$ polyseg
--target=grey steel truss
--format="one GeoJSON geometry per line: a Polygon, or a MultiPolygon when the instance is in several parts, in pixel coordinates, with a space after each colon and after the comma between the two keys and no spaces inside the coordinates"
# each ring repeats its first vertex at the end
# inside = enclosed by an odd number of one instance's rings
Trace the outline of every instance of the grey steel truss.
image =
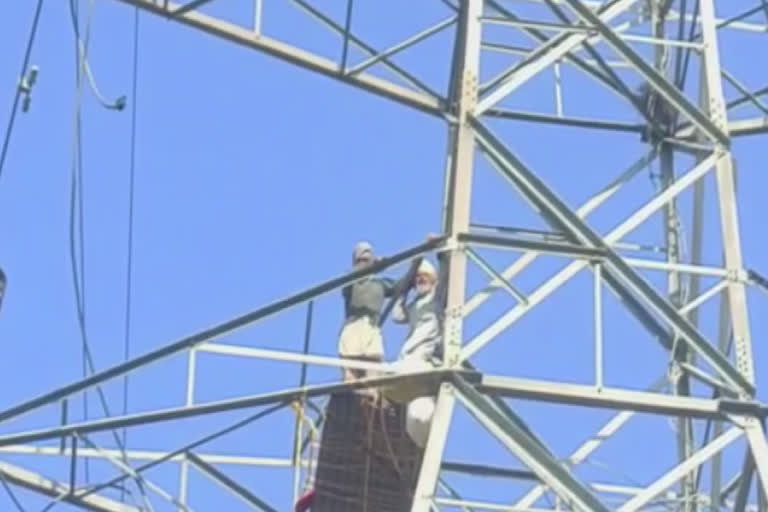
{"type": "Polygon", "coordinates": [[[311,435],[322,423],[322,408],[315,401],[336,391],[406,384],[436,396],[436,407],[411,512],[562,509],[592,512],[678,509],[692,512],[703,508],[765,511],[768,501],[768,446],[765,429],[768,407],[758,399],[746,294],[747,286],[765,287],[765,279],[745,266],[741,247],[732,143],[735,137],[768,133],[768,87],[752,90],[722,64],[719,43],[723,31],[768,32],[768,3],[755,0],[736,16],[717,18],[715,0],[413,0],[440,4],[445,12],[434,24],[385,49],[376,49],[352,26],[353,0],[344,0],[346,17],[339,21],[310,0],[281,0],[340,37],[340,58],[335,61],[270,35],[274,21],[264,15],[262,0],[254,0],[252,25],[240,25],[203,12],[216,1],[116,0],[190,28],[266,54],[444,120],[449,141],[445,175],[442,236],[381,260],[370,268],[340,276],[80,380],[0,411],[3,424],[172,357],[188,357],[187,400],[177,407],[2,433],[0,453],[28,457],[63,457],[72,461],[69,482],[56,481],[10,463],[0,462],[0,477],[7,482],[86,509],[104,511],[153,510],[146,493],[158,495],[174,510],[195,510],[188,496],[190,470],[195,469],[254,510],[271,511],[282,509],[259,496],[259,491],[227,475],[226,466],[293,468],[293,502],[298,494],[298,480],[310,463],[311,435]],[[449,272],[441,367],[409,374],[390,364],[343,360],[328,356],[222,343],[219,338],[381,271],[433,252],[445,252],[449,272]],[[584,269],[592,272],[594,285],[594,382],[577,383],[489,374],[473,359],[527,314],[538,307],[584,269]],[[510,147],[495,127],[504,122],[532,123],[628,134],[648,140],[648,152],[583,204],[573,208],[510,147]],[[195,400],[196,359],[206,354],[222,354],[250,360],[378,370],[379,376],[348,383],[307,385],[305,371],[298,387],[202,403],[195,400]],[[593,481],[575,470],[637,414],[666,416],[676,421],[677,465],[660,469],[648,484],[632,486],[593,481]],[[668,357],[658,367],[665,376],[644,391],[607,386],[604,371],[603,289],[612,292],[668,357]],[[516,411],[510,399],[599,410],[616,412],[593,437],[567,455],[553,452],[516,411]],[[88,437],[116,429],[194,419],[228,411],[251,411],[245,419],[186,444],[161,452],[101,446],[88,437]],[[473,177],[480,160],[488,163],[541,217],[551,231],[474,224],[472,215],[473,177]],[[297,415],[292,459],[206,453],[205,444],[278,412],[297,415]],[[521,469],[492,466],[481,460],[458,462],[445,459],[457,403],[526,467],[521,469]],[[566,65],[585,74],[603,94],[626,105],[626,119],[592,119],[564,114],[560,67],[566,65]],[[654,161],[662,168],[660,188],[607,232],[593,227],[587,218],[654,161]],[[435,86],[395,61],[398,54],[446,32],[454,33],[448,87],[435,86]],[[530,490],[505,504],[463,499],[461,489],[446,482],[451,473],[530,482],[530,490]],[[701,263],[705,181],[710,175],[716,184],[723,262],[719,267],[701,263]],[[506,101],[547,69],[555,74],[555,114],[510,110],[506,101]],[[479,332],[469,337],[464,320],[498,292],[508,293],[516,304],[479,332]],[[78,457],[107,461],[119,470],[118,476],[97,485],[79,486],[75,468],[78,457]],[[540,258],[555,256],[566,264],[532,290],[525,291],[512,281],[540,258]],[[674,224],[679,202],[685,193],[692,194],[694,218],[689,258],[681,254],[681,234],[674,224]],[[665,247],[657,248],[625,238],[655,213],[662,217],[665,247]],[[162,464],[179,466],[179,493],[171,493],[147,479],[146,472],[162,464]],[[700,324],[700,306],[720,298],[719,340],[711,339],[700,324]],[[723,483],[722,453],[739,440],[745,449],[740,473],[723,483]],[[484,81],[483,65],[486,54],[519,56],[515,63],[484,81]],[[522,34],[534,46],[526,47],[486,39],[489,25],[522,34]],[[522,253],[509,268],[499,269],[481,253],[488,249],[522,253]],[[485,288],[467,298],[469,265],[474,265],[491,280],[485,288]],[[130,481],[143,496],[128,506],[112,496],[130,481]],[[643,271],[662,272],[666,278],[665,290],[649,282],[643,271]],[[685,85],[691,57],[699,62],[694,86],[685,85]],[[675,173],[679,155],[695,157],[687,171],[675,173]],[[518,14],[522,4],[538,7],[536,20],[518,14]],[[702,485],[701,468],[708,463],[711,483],[702,485]],[[752,112],[739,120],[728,119],[736,108],[752,112]],[[708,426],[699,446],[695,421],[708,426]],[[724,81],[740,93],[727,100],[724,81]],[[655,50],[651,60],[637,45],[649,45],[655,50]],[[552,492],[558,500],[554,507],[541,501],[552,492]],[[352,47],[365,56],[354,62],[352,47]],[[702,290],[704,277],[717,281],[702,290]],[[707,393],[694,393],[694,382],[707,393]]]}

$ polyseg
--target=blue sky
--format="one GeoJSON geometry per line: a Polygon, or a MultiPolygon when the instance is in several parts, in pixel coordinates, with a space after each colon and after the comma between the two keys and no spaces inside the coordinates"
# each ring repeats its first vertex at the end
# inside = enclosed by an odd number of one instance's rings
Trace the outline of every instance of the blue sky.
{"type": "MultiPolygon", "coordinates": [[[[105,111],[86,89],[83,104],[83,135],[86,308],[88,334],[97,367],[109,367],[123,359],[128,211],[130,106],[138,105],[131,354],[143,353],[348,270],[353,243],[369,238],[383,255],[417,244],[440,227],[446,133],[444,122],[378,97],[156,17],[141,15],[139,94],[131,98],[133,10],[121,3],[100,1],[94,11],[89,60],[101,90],[107,98],[129,95],[125,112],[105,111]]],[[[69,256],[69,202],[73,141],[74,39],[66,1],[46,3],[31,61],[41,69],[29,113],[19,115],[0,186],[0,264],[10,279],[0,319],[2,408],[81,377],[82,365],[69,256]]],[[[591,274],[583,272],[479,354],[474,361],[489,373],[587,383],[593,378],[591,274]]],[[[578,206],[648,150],[635,135],[586,132],[496,120],[490,125],[569,205],[578,206]]],[[[615,482],[649,481],[673,464],[675,436],[666,418],[644,416],[634,420],[595,457],[628,475],[600,469],[600,461],[579,471],[581,476],[615,482]]],[[[606,384],[642,389],[664,373],[667,357],[610,295],[606,293],[606,384]]],[[[293,387],[298,381],[297,366],[201,354],[196,400],[205,401],[293,387]]],[[[765,136],[737,140],[741,225],[746,265],[764,270],[768,247],[763,238],[765,136]]],[[[354,29],[376,48],[385,48],[452,13],[439,2],[397,0],[386,10],[364,4],[354,19],[354,29]]],[[[511,402],[558,455],[565,456],[611,416],[608,412],[511,402]]],[[[478,156],[472,214],[476,222],[540,228],[545,225],[478,156]]],[[[186,357],[181,355],[131,376],[129,410],[135,412],[181,405],[185,397],[186,357]]],[[[281,413],[212,444],[201,452],[283,457],[290,455],[290,414],[281,413]]],[[[270,34],[332,58],[339,54],[339,40],[286,2],[266,2],[264,24],[270,34]]],[[[3,6],[0,21],[0,86],[7,115],[34,7],[32,0],[3,6]]],[[[565,114],[637,121],[636,115],[573,68],[563,68],[565,114]]],[[[297,308],[219,340],[227,343],[300,351],[306,309],[297,308]]],[[[177,424],[137,428],[129,432],[130,449],[169,450],[245,416],[241,412],[177,424]]],[[[519,465],[459,408],[448,446],[448,458],[519,465]]],[[[438,89],[445,85],[451,30],[396,59],[438,89]]],[[[768,77],[742,49],[766,44],[764,34],[728,34],[721,52],[729,70],[752,88],[764,86],[768,77]]],[[[646,171],[589,220],[602,233],[614,226],[654,192],[646,171]]],[[[227,472],[284,511],[291,484],[288,470],[227,468],[227,472]]],[[[341,310],[338,293],[316,302],[312,344],[314,353],[333,355],[341,310]]],[[[553,112],[552,76],[546,73],[525,86],[504,106],[538,112],[553,112]]],[[[765,296],[749,291],[758,386],[767,370],[765,296]]],[[[245,510],[239,503],[193,472],[191,497],[197,509],[245,510]]],[[[471,498],[510,502],[525,487],[515,483],[455,479],[471,498]]],[[[719,264],[719,233],[714,180],[708,178],[705,264],[719,264]]],[[[467,321],[467,337],[474,335],[515,303],[500,292],[467,321]]],[[[557,258],[542,258],[514,283],[528,293],[565,263],[557,258]]],[[[56,424],[60,411],[50,408],[2,426],[3,433],[56,424]]],[[[66,480],[68,462],[11,455],[6,459],[66,480]]],[[[205,11],[244,24],[251,14],[248,1],[216,2],[205,11]]],[[[661,220],[656,215],[626,240],[653,244],[660,242],[661,220]]],[[[174,493],[178,476],[173,465],[148,472],[148,477],[174,493]]],[[[702,308],[702,331],[715,339],[717,301],[702,308]]],[[[104,387],[114,412],[122,409],[122,384],[117,381],[104,387]]],[[[488,56],[483,63],[483,77],[514,61],[511,57],[488,56]]],[[[387,353],[394,358],[403,331],[387,327],[387,353]]],[[[531,43],[495,26],[487,31],[489,39],[531,43]]],[[[500,269],[514,260],[510,253],[482,251],[500,269]]],[[[316,3],[338,21],[343,15],[342,1],[316,3]]],[[[106,463],[91,463],[92,480],[115,474],[106,463]]],[[[311,382],[335,379],[335,369],[311,369],[311,382]]],[[[483,274],[471,268],[470,294],[483,286],[483,274]]],[[[690,197],[680,199],[685,226],[690,230],[690,197]]],[[[740,464],[740,447],[725,458],[731,472],[740,464]]],[[[21,492],[31,511],[42,506],[38,497],[21,492]]],[[[749,2],[736,2],[720,14],[745,10],[749,2]]],[[[91,417],[102,415],[92,394],[88,408],[91,417]]],[[[522,3],[519,12],[533,16],[542,11],[522,3]]],[[[680,173],[692,166],[689,157],[677,160],[680,173]]],[[[98,434],[93,440],[112,447],[110,437],[98,434]]],[[[12,505],[0,494],[3,510],[12,505]]],[[[82,417],[81,401],[72,414],[82,417]]],[[[646,276],[661,285],[658,273],[646,276]]]]}

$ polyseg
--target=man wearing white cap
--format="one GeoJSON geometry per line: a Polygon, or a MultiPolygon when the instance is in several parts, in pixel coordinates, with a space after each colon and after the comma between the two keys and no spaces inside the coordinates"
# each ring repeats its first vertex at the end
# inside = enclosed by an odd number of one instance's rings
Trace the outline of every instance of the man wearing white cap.
{"type": "MultiPolygon", "coordinates": [[[[402,371],[421,371],[429,369],[435,365],[441,354],[442,326],[443,312],[445,307],[448,264],[444,260],[442,253],[438,253],[440,276],[433,265],[427,259],[422,259],[413,282],[416,296],[407,306],[405,297],[398,300],[393,311],[393,321],[409,325],[409,331],[401,349],[399,357],[399,364],[402,371]]],[[[420,446],[425,447],[435,406],[434,398],[430,396],[415,397],[408,403],[406,417],[406,430],[413,441],[420,446]]]]}
{"type": "MultiPolygon", "coordinates": [[[[398,296],[408,284],[405,278],[397,282],[391,279],[374,276],[370,276],[343,289],[345,321],[340,334],[338,350],[340,357],[365,361],[380,362],[384,360],[384,351],[379,322],[385,299],[398,296]]],[[[376,262],[372,245],[367,242],[360,242],[355,247],[353,253],[354,270],[360,270],[376,262]]],[[[362,370],[344,369],[344,381],[366,376],[367,372],[362,370]]]]}
{"type": "MultiPolygon", "coordinates": [[[[426,259],[422,259],[413,282],[413,287],[417,295],[407,306],[405,296],[398,301],[393,310],[393,320],[398,323],[408,324],[409,332],[402,346],[399,356],[399,360],[416,359],[423,361],[431,361],[440,345],[441,335],[441,323],[442,309],[439,305],[442,285],[446,279],[439,279],[433,264],[426,259]]],[[[441,264],[441,274],[448,267],[441,264]]]]}

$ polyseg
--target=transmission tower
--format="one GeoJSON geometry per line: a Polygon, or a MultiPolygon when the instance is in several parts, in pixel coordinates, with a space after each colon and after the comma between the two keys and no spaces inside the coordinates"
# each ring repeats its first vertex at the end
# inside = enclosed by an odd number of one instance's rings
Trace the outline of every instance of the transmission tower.
{"type": "MultiPolygon", "coordinates": [[[[413,497],[412,512],[440,510],[495,511],[561,510],[629,512],[654,509],[768,511],[768,446],[765,429],[768,406],[758,400],[746,289],[764,286],[765,281],[743,261],[733,144],[737,138],[768,133],[767,87],[753,92],[723,64],[722,45],[730,33],[750,34],[764,49],[768,7],[763,0],[750,3],[707,0],[427,0],[443,6],[445,18],[385,50],[374,48],[354,28],[354,13],[366,0],[345,0],[342,19],[325,12],[319,1],[285,0],[340,38],[340,57],[334,60],[272,37],[262,0],[253,0],[253,24],[245,27],[205,12],[216,0],[195,0],[182,4],[157,0],[119,0],[145,12],[277,58],[445,121],[448,137],[442,236],[385,258],[371,268],[343,275],[0,412],[2,422],[45,408],[171,357],[188,357],[188,401],[176,407],[2,434],[0,451],[29,457],[56,456],[75,467],[79,457],[107,460],[121,473],[101,485],[79,486],[74,472],[58,481],[8,462],[0,462],[0,471],[7,481],[92,511],[145,511],[146,501],[128,505],[119,500],[120,484],[133,481],[137,489],[162,496],[168,509],[197,509],[188,495],[190,470],[196,469],[256,510],[282,510],[296,499],[308,456],[304,436],[313,429],[320,397],[350,389],[406,385],[436,393],[436,407],[413,497]],[[403,374],[387,364],[349,362],[329,356],[220,344],[220,337],[374,274],[435,252],[445,253],[449,274],[442,366],[431,371],[403,374]],[[594,287],[580,300],[594,305],[591,380],[583,382],[486,373],[480,356],[489,346],[514,339],[515,327],[578,276],[589,275],[594,287]],[[582,204],[570,205],[545,175],[524,163],[524,148],[517,147],[509,123],[562,126],[578,132],[623,134],[640,142],[646,151],[582,204]],[[384,374],[355,382],[308,385],[262,394],[201,403],[194,400],[196,357],[206,353],[300,364],[374,369],[384,374]],[[648,434],[647,451],[664,451],[666,442],[677,447],[673,467],[660,455],[652,476],[633,485],[608,482],[581,467],[627,424],[642,416],[669,418],[666,441],[648,434]],[[88,437],[119,429],[200,418],[219,413],[256,409],[255,416],[190,444],[152,453],[99,446],[88,437]],[[659,381],[630,387],[611,385],[604,348],[613,340],[603,326],[616,311],[604,312],[606,302],[615,299],[643,330],[640,342],[660,346],[659,381]],[[297,414],[293,460],[207,455],[203,445],[279,410],[297,414]],[[478,224],[471,215],[475,172],[482,161],[510,185],[510,202],[522,197],[547,227],[478,224]],[[552,448],[510,400],[563,406],[562,429],[577,416],[596,410],[612,413],[593,436],[567,454],[552,448]],[[522,467],[501,467],[481,458],[456,464],[444,455],[458,411],[475,419],[522,467]],[[445,32],[453,34],[449,86],[439,90],[396,61],[399,54],[445,32]],[[294,493],[278,506],[259,497],[258,485],[247,485],[228,475],[226,464],[294,468],[294,493]],[[595,227],[588,218],[651,167],[657,187],[604,229],[595,227]],[[461,473],[463,479],[500,479],[522,493],[506,501],[463,497],[474,490],[446,484],[446,474],[461,473]],[[514,109],[516,95],[532,85],[553,88],[554,113],[514,109]],[[493,297],[507,293],[514,301],[494,322],[473,332],[466,325],[472,313],[493,297]],[[160,464],[179,466],[179,492],[160,489],[145,474],[160,464]],[[621,105],[610,119],[567,115],[564,97],[579,105],[621,105]],[[557,271],[530,287],[515,283],[537,260],[558,261],[557,271]],[[470,270],[486,274],[488,284],[471,296],[467,290],[470,270]],[[704,262],[704,239],[717,241],[722,263],[704,262]],[[565,72],[578,74],[589,87],[571,93],[562,77],[565,72]],[[487,251],[519,253],[513,264],[501,269],[487,251]],[[719,326],[702,320],[701,307],[719,303],[719,326]],[[735,474],[723,475],[725,453],[738,453],[740,465],[735,474]]],[[[634,465],[629,456],[613,473],[623,475],[634,465]]],[[[621,346],[630,362],[634,347],[621,346]]],[[[550,316],[537,322],[567,321],[550,316]]]]}

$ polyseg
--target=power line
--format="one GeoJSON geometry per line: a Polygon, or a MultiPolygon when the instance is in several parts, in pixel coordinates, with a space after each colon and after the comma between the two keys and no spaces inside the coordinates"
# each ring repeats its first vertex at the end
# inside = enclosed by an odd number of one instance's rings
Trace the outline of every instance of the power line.
{"type": "MultiPolygon", "coordinates": [[[[86,40],[81,50],[81,42],[79,22],[79,0],[69,0],[69,6],[75,38],[75,75],[76,79],[73,147],[72,174],[70,196],[70,226],[69,235],[71,264],[79,328],[81,333],[82,374],[84,379],[88,373],[88,362],[90,354],[87,332],[85,288],[85,265],[84,216],[82,150],[82,118],[81,114],[83,61],[86,56],[89,45],[91,10],[89,10],[86,26],[86,40]],[[77,261],[77,253],[75,249],[75,240],[79,241],[79,271],[77,261]],[[77,234],[75,230],[75,222],[77,218],[77,234]]],[[[83,414],[85,421],[89,418],[88,395],[86,390],[83,394],[83,414]]],[[[89,462],[86,458],[84,464],[84,475],[87,483],[90,477],[89,462]]]]}
{"type": "MultiPolygon", "coordinates": [[[[22,88],[17,85],[17,88],[8,125],[6,131],[2,148],[0,152],[0,177],[1,177],[9,145],[22,92],[22,88]]],[[[38,0],[29,37],[21,70],[20,79],[25,76],[29,62],[36,34],[43,3],[43,0],[38,0]]]]}
{"type": "MultiPolygon", "coordinates": [[[[124,360],[128,360],[130,356],[130,346],[132,298],[133,240],[134,218],[135,163],[136,153],[137,86],[138,78],[139,48],[139,27],[140,11],[136,6],[134,17],[133,73],[132,92],[132,106],[130,152],[129,193],[128,234],[126,281],[124,353],[124,360]]],[[[123,416],[128,413],[128,396],[129,376],[125,374],[123,386],[123,416]]],[[[127,429],[123,429],[123,444],[127,446],[127,429]]]]}
{"type": "MultiPolygon", "coordinates": [[[[87,336],[84,290],[85,286],[84,275],[84,247],[82,167],[81,101],[84,66],[89,43],[91,20],[95,0],[90,0],[90,5],[86,27],[85,40],[81,47],[81,41],[78,21],[79,11],[79,6],[76,0],[70,0],[70,6],[76,41],[76,81],[72,172],[70,199],[70,255],[78,321],[82,342],[83,366],[84,376],[95,371],[95,367],[87,336]],[[80,274],[78,269],[75,246],[75,224],[76,212],[80,212],[78,222],[80,249],[80,274]],[[79,203],[79,210],[75,207],[79,203]]],[[[109,417],[111,413],[102,387],[97,385],[96,392],[105,415],[109,417]]],[[[117,432],[113,430],[112,432],[117,446],[126,458],[125,449],[117,432]]],[[[84,393],[84,410],[87,420],[88,410],[87,393],[84,393]]],[[[86,473],[85,477],[88,481],[88,458],[85,462],[86,473]]]]}

